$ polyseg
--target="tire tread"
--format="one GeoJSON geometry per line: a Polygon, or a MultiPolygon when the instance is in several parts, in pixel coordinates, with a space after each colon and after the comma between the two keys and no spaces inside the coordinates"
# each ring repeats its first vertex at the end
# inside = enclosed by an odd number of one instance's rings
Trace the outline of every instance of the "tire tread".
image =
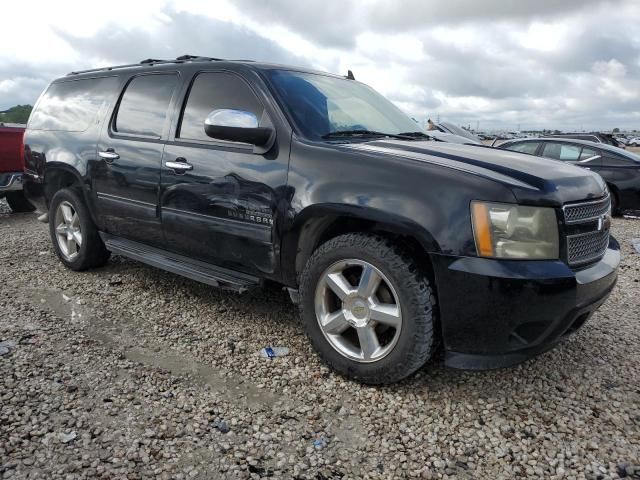
{"type": "MultiPolygon", "coordinates": [[[[311,338],[309,320],[311,314],[315,317],[315,312],[305,312],[305,299],[309,295],[315,295],[315,285],[313,285],[313,267],[320,262],[328,253],[345,248],[352,248],[373,253],[393,272],[400,289],[408,289],[414,291],[409,297],[412,304],[407,309],[404,304],[402,310],[416,312],[414,318],[413,341],[409,342],[410,348],[404,353],[404,362],[399,362],[391,368],[384,368],[371,375],[364,376],[352,371],[346,371],[333,365],[339,371],[365,383],[376,384],[386,384],[396,382],[410,375],[423,366],[432,354],[435,347],[435,332],[434,328],[436,299],[428,278],[413,258],[396,243],[385,237],[374,234],[352,233],[335,237],[320,246],[311,256],[299,280],[301,300],[299,307],[306,333],[311,338]]],[[[317,352],[324,361],[331,365],[332,363],[326,352],[312,341],[317,352]]]]}

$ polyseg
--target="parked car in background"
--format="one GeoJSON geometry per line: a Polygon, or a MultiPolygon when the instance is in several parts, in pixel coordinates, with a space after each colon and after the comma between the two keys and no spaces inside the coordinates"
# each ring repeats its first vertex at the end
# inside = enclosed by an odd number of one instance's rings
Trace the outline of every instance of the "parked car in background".
{"type": "Polygon", "coordinates": [[[480,145],[483,143],[474,140],[467,137],[439,130],[429,130],[425,133],[433,138],[439,141],[450,143],[462,144],[473,145],[480,145]]]}
{"type": "Polygon", "coordinates": [[[581,140],[587,141],[595,143],[600,143],[609,145],[624,149],[625,145],[617,140],[613,135],[609,134],[596,132],[590,133],[577,133],[555,134],[545,135],[545,137],[556,138],[561,138],[581,140]]]}
{"type": "Polygon", "coordinates": [[[502,143],[498,148],[564,161],[593,171],[601,175],[606,182],[611,193],[612,209],[614,214],[619,215],[626,210],[640,210],[640,156],[622,149],[603,143],[596,144],[589,141],[561,138],[556,136],[513,140],[502,143]]]}
{"type": "Polygon", "coordinates": [[[640,137],[632,137],[627,141],[627,145],[630,146],[636,147],[640,147],[640,137]]]}
{"type": "Polygon", "coordinates": [[[478,144],[482,144],[482,139],[476,135],[461,127],[449,122],[440,122],[434,124],[439,131],[455,135],[465,138],[468,140],[466,143],[478,144]]]}
{"type": "Polygon", "coordinates": [[[562,163],[495,149],[434,141],[395,105],[369,87],[349,77],[256,62],[186,56],[173,60],[148,60],[137,64],[73,73],[52,82],[33,110],[25,136],[26,190],[41,210],[48,212],[52,245],[62,264],[79,271],[105,264],[111,251],[210,285],[241,292],[269,280],[286,286],[300,309],[301,321],[314,348],[325,361],[340,373],[367,383],[388,383],[400,380],[423,366],[439,344],[444,345],[446,365],[470,369],[494,368],[512,365],[549,349],[580,328],[609,295],[616,282],[620,246],[610,234],[610,201],[604,181],[597,174],[562,163]]]}
{"type": "Polygon", "coordinates": [[[0,198],[5,198],[12,211],[17,212],[24,212],[33,211],[34,207],[25,197],[23,191],[22,179],[23,171],[23,137],[25,129],[25,125],[9,124],[4,124],[0,123],[0,198]]]}

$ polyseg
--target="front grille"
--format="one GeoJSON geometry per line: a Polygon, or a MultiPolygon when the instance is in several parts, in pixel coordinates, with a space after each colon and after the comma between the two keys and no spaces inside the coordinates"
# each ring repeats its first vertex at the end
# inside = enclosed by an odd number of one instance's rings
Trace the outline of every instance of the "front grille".
{"type": "Polygon", "coordinates": [[[601,230],[580,234],[567,236],[567,252],[569,264],[573,266],[587,263],[598,260],[604,255],[609,243],[609,230],[601,230]]]}
{"type": "Polygon", "coordinates": [[[608,195],[602,199],[593,201],[579,203],[579,204],[568,205],[563,208],[565,220],[567,224],[581,223],[589,221],[596,220],[609,212],[611,205],[610,195],[608,195]]]}
{"type": "Polygon", "coordinates": [[[609,243],[610,214],[611,200],[609,195],[600,199],[565,205],[563,209],[565,225],[567,263],[572,267],[580,266],[600,260],[604,255],[609,243]]]}

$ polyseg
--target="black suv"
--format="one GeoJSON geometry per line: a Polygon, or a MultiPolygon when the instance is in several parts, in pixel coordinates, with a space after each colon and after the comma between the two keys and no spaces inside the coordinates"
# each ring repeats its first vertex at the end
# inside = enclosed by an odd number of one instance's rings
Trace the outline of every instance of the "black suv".
{"type": "Polygon", "coordinates": [[[546,350],[580,327],[608,296],[616,281],[620,247],[609,234],[610,196],[600,176],[577,167],[498,149],[436,142],[420,131],[414,121],[369,87],[354,79],[278,65],[187,56],[174,60],[148,60],[137,64],[72,73],[51,83],[32,112],[25,138],[26,192],[42,211],[48,209],[51,238],[57,255],[68,268],[81,270],[105,264],[111,251],[199,281],[240,292],[269,280],[285,285],[300,308],[302,322],[315,349],[335,370],[367,383],[395,382],[420,368],[442,342],[447,366],[476,369],[511,365],[546,350]]]}

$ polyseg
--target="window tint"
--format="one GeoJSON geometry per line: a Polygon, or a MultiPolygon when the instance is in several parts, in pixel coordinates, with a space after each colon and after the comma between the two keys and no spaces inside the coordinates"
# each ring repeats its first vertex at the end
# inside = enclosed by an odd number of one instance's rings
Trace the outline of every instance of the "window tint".
{"type": "Polygon", "coordinates": [[[304,135],[310,138],[320,138],[331,133],[347,130],[368,130],[393,134],[414,132],[420,129],[416,123],[391,102],[364,84],[343,78],[325,75],[282,70],[270,70],[268,74],[284,108],[304,135]]]}
{"type": "Polygon", "coordinates": [[[253,92],[244,81],[232,74],[224,73],[200,73],[195,79],[191,88],[182,117],[179,135],[180,138],[201,141],[211,141],[204,131],[204,121],[213,110],[220,109],[233,109],[251,112],[260,120],[262,117],[264,108],[253,92]]]}
{"type": "Polygon", "coordinates": [[[606,166],[630,166],[637,165],[637,160],[635,161],[631,158],[627,158],[627,157],[610,152],[606,152],[603,158],[603,164],[606,166]]]}
{"type": "Polygon", "coordinates": [[[576,161],[580,158],[581,147],[579,146],[565,144],[555,143],[547,143],[544,148],[543,152],[543,156],[549,158],[565,161],[576,161]]]}
{"type": "Polygon", "coordinates": [[[587,147],[584,147],[580,156],[580,160],[586,160],[593,157],[594,157],[600,154],[595,150],[587,147]]]}
{"type": "Polygon", "coordinates": [[[530,154],[535,154],[540,142],[522,142],[513,145],[507,146],[506,149],[513,151],[530,154]]]}
{"type": "Polygon", "coordinates": [[[175,75],[155,75],[137,76],[128,84],[119,106],[114,126],[114,130],[121,133],[146,136],[158,138],[161,136],[171,98],[179,78],[175,75]]]}
{"type": "Polygon", "coordinates": [[[51,84],[41,99],[31,116],[29,123],[29,128],[39,130],[68,131],[79,132],[84,131],[98,118],[97,114],[105,111],[101,109],[108,103],[116,91],[119,80],[115,77],[101,78],[58,82],[51,84]]]}

